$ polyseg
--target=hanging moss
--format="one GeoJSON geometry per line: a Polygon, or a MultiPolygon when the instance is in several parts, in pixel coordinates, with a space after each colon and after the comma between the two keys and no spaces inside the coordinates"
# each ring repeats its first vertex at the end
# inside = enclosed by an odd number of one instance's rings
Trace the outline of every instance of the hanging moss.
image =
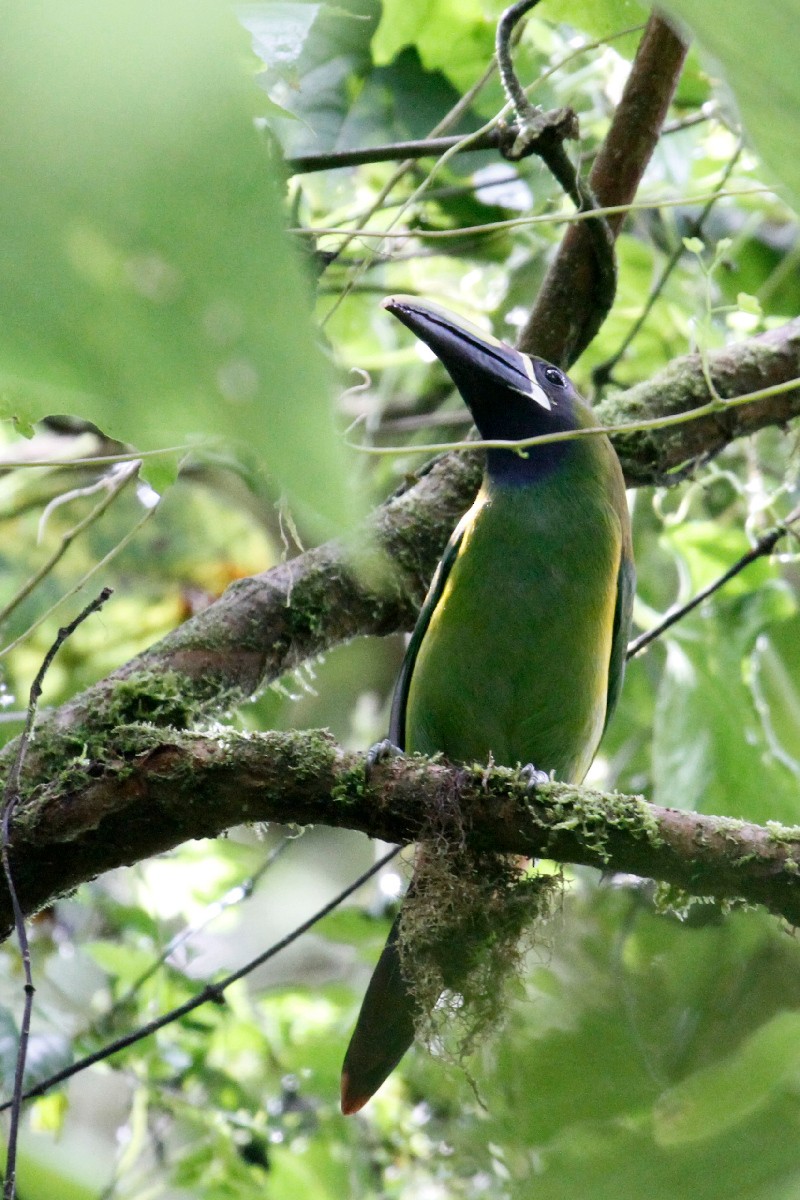
{"type": "Polygon", "coordinates": [[[401,911],[400,942],[403,971],[412,987],[420,1014],[418,1036],[460,1061],[495,1030],[507,1009],[509,986],[519,977],[523,958],[561,894],[561,881],[559,876],[523,873],[518,858],[491,852],[477,852],[466,847],[460,814],[455,802],[438,811],[418,851],[413,885],[401,911]]]}

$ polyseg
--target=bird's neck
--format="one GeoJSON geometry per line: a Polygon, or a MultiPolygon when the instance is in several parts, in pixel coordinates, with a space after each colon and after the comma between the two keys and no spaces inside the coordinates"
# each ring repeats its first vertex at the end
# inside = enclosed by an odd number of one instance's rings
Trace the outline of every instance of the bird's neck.
{"type": "MultiPolygon", "coordinates": [[[[587,457],[591,459],[596,450],[591,444],[592,439],[573,439],[529,446],[520,450],[486,449],[486,473],[490,481],[498,486],[517,487],[530,486],[587,457]]],[[[571,402],[560,407],[556,413],[549,413],[540,430],[533,430],[528,423],[519,422],[517,427],[505,417],[502,434],[492,430],[482,431],[487,439],[523,440],[536,434],[565,433],[598,425],[597,419],[588,405],[574,397],[571,402]]]]}
{"type": "Polygon", "coordinates": [[[533,446],[519,451],[499,449],[488,449],[486,453],[486,474],[491,482],[499,486],[522,487],[538,482],[552,474],[564,464],[575,443],[568,441],[562,441],[533,446]]]}

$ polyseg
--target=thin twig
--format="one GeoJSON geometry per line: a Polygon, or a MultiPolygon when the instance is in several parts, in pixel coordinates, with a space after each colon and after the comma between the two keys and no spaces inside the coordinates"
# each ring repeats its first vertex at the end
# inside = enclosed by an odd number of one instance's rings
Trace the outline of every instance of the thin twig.
{"type": "Polygon", "coordinates": [[[106,587],[67,625],[59,629],[57,637],[45,656],[31,686],[25,726],[18,742],[15,756],[9,771],[4,791],[0,853],[3,871],[11,902],[15,929],[19,943],[25,979],[24,992],[25,996],[16,1061],[12,1099],[6,1107],[11,1107],[9,1135],[3,1193],[4,1200],[14,1200],[16,1193],[16,1159],[23,1090],[23,1081],[26,1062],[34,993],[30,953],[23,911],[18,899],[9,857],[10,826],[13,813],[20,796],[20,780],[26,754],[31,738],[44,678],[56,654],[63,644],[88,617],[101,608],[112,594],[112,589],[106,587]]]}
{"type": "Polygon", "coordinates": [[[790,527],[800,519],[800,506],[791,512],[787,518],[761,537],[752,548],[719,577],[702,589],[688,603],[673,606],[659,623],[630,642],[625,656],[630,659],[639,653],[648,645],[702,603],[754,561],[771,554],[779,540],[794,532],[790,527]]]}
{"type": "Polygon", "coordinates": [[[549,113],[532,104],[516,75],[511,58],[510,42],[515,26],[540,0],[519,0],[506,9],[498,22],[496,34],[496,55],[504,89],[517,114],[520,131],[501,148],[506,157],[514,161],[527,154],[534,153],[539,156],[574,203],[579,212],[592,215],[587,221],[587,229],[592,239],[597,271],[593,300],[598,328],[613,305],[617,281],[614,237],[606,217],[599,213],[600,205],[588,182],[582,179],[579,168],[572,163],[564,148],[564,140],[578,138],[578,121],[572,109],[562,109],[549,113]]]}
{"type": "MultiPolygon", "coordinates": [[[[464,139],[462,135],[445,137],[431,137],[346,150],[333,151],[322,154],[297,155],[286,159],[285,166],[290,173],[296,175],[398,160],[402,160],[403,174],[415,160],[427,157],[438,157],[447,150],[460,145],[464,139]]],[[[486,132],[481,138],[464,148],[464,152],[474,152],[497,149],[499,144],[498,130],[494,129],[486,132]]],[[[393,188],[401,175],[399,167],[389,183],[393,188]]]]}
{"type": "Polygon", "coordinates": [[[719,115],[719,107],[716,101],[711,100],[704,103],[697,112],[667,123],[663,127],[661,132],[662,137],[671,135],[705,122],[716,119],[719,115]]]}
{"type": "Polygon", "coordinates": [[[123,538],[101,559],[96,563],[63,595],[47,610],[38,617],[26,630],[10,643],[0,649],[0,658],[2,658],[15,648],[52,615],[63,603],[82,589],[97,572],[107,565],[121,552],[147,521],[149,521],[158,509],[158,503],[149,508],[123,538]]]}
{"type": "MultiPolygon", "coordinates": [[[[122,470],[118,472],[116,478],[105,477],[92,486],[91,491],[102,487],[106,489],[106,495],[86,516],[64,535],[55,550],[0,611],[0,624],[2,624],[20,603],[25,600],[44,578],[50,573],[77,538],[97,521],[120,493],[136,475],[141,464],[139,459],[135,459],[122,470]]],[[[67,497],[61,495],[49,503],[42,516],[40,525],[55,503],[64,503],[67,497]]],[[[80,489],[81,494],[89,494],[90,489],[80,489]]],[[[66,494],[70,498],[78,493],[66,494]]]]}
{"type": "Polygon", "coordinates": [[[528,110],[532,107],[524,89],[520,83],[514,70],[510,52],[511,39],[515,29],[521,19],[538,4],[539,0],[518,0],[515,4],[504,10],[499,19],[496,30],[496,58],[503,86],[509,101],[513,106],[521,121],[527,114],[528,110]]]}
{"type": "MultiPolygon", "coordinates": [[[[440,426],[445,427],[471,425],[473,420],[467,409],[460,411],[438,411],[424,412],[403,416],[381,418],[374,430],[375,435],[390,433],[397,434],[413,432],[433,426],[440,426]]],[[[406,448],[412,452],[416,448],[411,444],[406,448]]]]}
{"type": "MultiPolygon", "coordinates": [[[[595,387],[601,390],[611,379],[614,369],[643,327],[678,263],[687,251],[681,238],[669,256],[658,279],[652,288],[640,313],[627,332],[616,352],[593,369],[592,378],[595,387]]],[[[717,201],[717,197],[710,197],[706,202],[700,214],[690,225],[686,236],[696,237],[700,235],[706,220],[717,201]]],[[[719,192],[723,191],[742,153],[742,145],[741,140],[726,166],[720,179],[719,192]]]]}
{"type": "Polygon", "coordinates": [[[712,395],[712,399],[701,405],[683,412],[666,414],[662,416],[617,424],[588,426],[518,439],[469,439],[444,443],[431,443],[396,446],[378,446],[346,442],[350,448],[371,456],[406,455],[410,453],[442,454],[452,452],[471,452],[477,449],[502,449],[520,452],[532,447],[581,439],[589,437],[625,435],[682,426],[702,418],[747,405],[800,388],[800,376],[762,389],[732,397],[721,397],[710,374],[711,366],[698,355],[707,389],[712,395]]]}
{"type": "Polygon", "coordinates": [[[148,451],[134,451],[112,455],[90,456],[71,459],[62,459],[57,457],[40,459],[0,460],[0,471],[27,468],[83,468],[91,466],[100,466],[179,454],[183,455],[194,450],[203,449],[202,443],[187,443],[148,451]]]}
{"type": "Polygon", "coordinates": [[[204,929],[221,914],[241,903],[252,895],[259,881],[275,862],[296,839],[286,836],[270,852],[256,871],[240,883],[226,890],[225,895],[209,905],[199,917],[177,933],[130,986],[127,991],[112,1004],[105,1013],[95,1019],[93,1025],[95,1032],[109,1027],[114,1017],[132,1001],[145,983],[163,966],[176,950],[204,929]]]}
{"type": "MultiPolygon", "coordinates": [[[[217,982],[205,986],[195,997],[163,1014],[159,1017],[74,1063],[37,1084],[22,1095],[21,1100],[28,1100],[44,1094],[56,1085],[148,1037],[208,1002],[218,1003],[226,990],[236,982],[250,974],[297,940],[317,923],[332,912],[400,853],[401,846],[396,846],[310,917],[266,950],[217,982]]],[[[14,1101],[0,1103],[0,1113],[9,1108],[14,1101]]]]}
{"type": "MultiPolygon", "coordinates": [[[[579,225],[600,217],[624,217],[632,213],[672,207],[684,207],[705,202],[710,199],[746,198],[758,195],[775,195],[774,189],[766,186],[755,186],[727,191],[641,201],[605,206],[595,210],[569,213],[535,214],[451,229],[373,230],[362,228],[351,231],[355,238],[395,239],[447,240],[478,235],[489,235],[520,227],[543,224],[579,225]]],[[[325,235],[342,236],[342,230],[332,226],[296,227],[289,228],[290,233],[302,236],[316,237],[325,235]]]]}

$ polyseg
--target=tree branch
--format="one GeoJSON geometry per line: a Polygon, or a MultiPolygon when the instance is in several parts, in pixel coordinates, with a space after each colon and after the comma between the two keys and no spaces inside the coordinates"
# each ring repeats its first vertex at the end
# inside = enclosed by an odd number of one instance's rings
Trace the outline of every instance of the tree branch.
{"type": "MultiPolygon", "coordinates": [[[[501,130],[497,126],[464,145],[464,134],[416,139],[400,142],[378,143],[372,146],[291,156],[284,159],[284,165],[289,175],[299,175],[372,164],[430,157],[438,158],[445,152],[463,144],[459,152],[465,154],[498,149],[508,140],[517,136],[519,129],[513,122],[501,130]]],[[[712,119],[715,114],[713,102],[708,102],[701,110],[663,127],[662,136],[677,132],[712,119]]],[[[584,49],[592,48],[590,42],[584,49]]]]}
{"type": "MultiPolygon", "coordinates": [[[[46,781],[109,737],[120,726],[146,720],[157,726],[186,729],[240,702],[268,683],[329,648],[359,635],[383,635],[411,628],[436,563],[453,528],[474,497],[482,473],[479,453],[443,455],[427,468],[412,487],[381,505],[349,543],[331,542],[257,576],[234,583],[216,603],[58,710],[42,716],[28,758],[25,777],[29,788],[46,781]]],[[[674,481],[737,438],[768,425],[782,425],[800,415],[800,389],[796,389],[676,427],[620,436],[614,440],[630,486],[674,481]]],[[[726,397],[800,377],[800,318],[779,329],[708,356],[710,370],[719,393],[726,397]]],[[[654,379],[611,398],[598,412],[607,424],[690,410],[709,398],[700,359],[696,354],[676,361],[654,379]]],[[[0,763],[9,763],[15,747],[11,742],[0,755],[0,763]]]]}
{"type": "MultiPolygon", "coordinates": [[[[381,506],[350,544],[329,543],[253,578],[237,582],[216,603],[78,697],[40,719],[28,755],[11,842],[11,862],[22,905],[29,912],[99,872],[163,850],[191,837],[211,836],[242,820],[327,821],[398,841],[415,839],[425,818],[421,803],[435,800],[439,767],[432,768],[432,792],[418,779],[416,801],[400,767],[384,801],[365,788],[360,759],[344,756],[321,735],[270,735],[252,738],[252,764],[233,733],[208,740],[183,733],[323,650],[360,634],[385,634],[411,626],[429,578],[453,525],[471,500],[480,478],[479,454],[443,455],[409,489],[381,506]],[[367,542],[383,550],[382,568],[365,550],[367,542]],[[149,730],[129,727],[149,721],[149,730]]],[[[654,856],[605,805],[617,802],[601,796],[592,849],[533,809],[541,825],[520,823],[518,810],[504,834],[505,810],[495,794],[484,816],[470,814],[472,825],[501,849],[649,874],[706,895],[739,895],[765,903],[793,920],[794,891],[785,894],[780,855],[767,831],[747,832],[767,866],[757,880],[736,870],[723,854],[733,825],[716,825],[723,832],[703,843],[702,864],[690,852],[693,838],[712,836],[702,817],[660,814],[656,822],[669,849],[654,856]]],[[[626,436],[617,442],[630,484],[651,483],[712,455],[738,436],[800,416],[800,387],[678,427],[626,436]]],[[[800,376],[800,320],[708,357],[712,378],[723,397],[800,376]]],[[[657,378],[613,398],[601,411],[606,420],[685,411],[708,397],[699,355],[675,362],[657,378]]],[[[585,799],[590,793],[552,787],[547,804],[585,799]]],[[[15,750],[11,742],[0,757],[7,769],[15,750]]]]}
{"type": "MultiPolygon", "coordinates": [[[[579,135],[579,120],[572,109],[564,108],[548,113],[531,103],[515,72],[511,56],[511,39],[513,31],[521,20],[540,0],[518,0],[503,12],[496,30],[496,58],[504,90],[517,115],[518,127],[500,148],[507,160],[516,161],[532,152],[538,154],[580,212],[589,213],[601,207],[590,185],[582,179],[579,166],[572,163],[564,146],[565,139],[577,139],[579,135]]],[[[593,250],[593,286],[588,324],[593,334],[601,325],[614,303],[617,280],[614,234],[605,215],[588,217],[585,225],[593,250]]]]}
{"type": "MultiPolygon", "coordinates": [[[[433,157],[437,158],[456,147],[460,147],[465,140],[463,135],[433,137],[323,153],[296,156],[285,159],[285,166],[289,174],[306,174],[325,170],[338,169],[382,162],[433,157]]],[[[490,150],[498,150],[504,140],[510,133],[510,127],[504,132],[497,128],[492,128],[460,148],[459,153],[471,153],[490,150]]]]}
{"type": "MultiPolygon", "coordinates": [[[[29,913],[102,870],[129,864],[195,837],[213,837],[238,822],[318,823],[361,831],[391,842],[413,842],[435,829],[438,837],[465,838],[474,849],[553,859],[662,880],[697,895],[759,903],[794,924],[800,924],[800,832],[653,806],[637,798],[550,782],[529,795],[520,773],[503,768],[456,767],[418,757],[397,759],[377,765],[366,782],[363,754],[344,752],[326,732],[187,734],[131,725],[118,731],[97,759],[85,760],[72,776],[40,787],[20,806],[12,831],[12,866],[22,904],[29,913]]],[[[10,909],[4,899],[0,922],[9,925],[10,909]]]]}
{"type": "MultiPolygon", "coordinates": [[[[641,178],[656,145],[688,48],[660,15],[651,15],[638,50],[621,100],[589,177],[589,185],[602,206],[629,204],[633,201],[641,178]]],[[[545,279],[529,319],[519,338],[519,348],[568,367],[590,343],[605,314],[598,310],[593,295],[596,284],[596,262],[591,235],[579,224],[568,229],[545,279]]],[[[619,233],[625,215],[610,216],[609,225],[613,236],[619,233]]]]}
{"type": "MultiPolygon", "coordinates": [[[[719,411],[711,416],[667,430],[621,435],[612,439],[622,464],[628,487],[675,483],[736,440],[750,435],[769,425],[783,426],[800,415],[800,389],[795,388],[751,405],[719,411]]],[[[706,356],[711,377],[719,396],[728,399],[800,377],[800,317],[781,327],[706,356]]],[[[654,378],[610,397],[596,410],[606,425],[688,411],[710,400],[701,355],[697,354],[675,360],[654,378]]]]}

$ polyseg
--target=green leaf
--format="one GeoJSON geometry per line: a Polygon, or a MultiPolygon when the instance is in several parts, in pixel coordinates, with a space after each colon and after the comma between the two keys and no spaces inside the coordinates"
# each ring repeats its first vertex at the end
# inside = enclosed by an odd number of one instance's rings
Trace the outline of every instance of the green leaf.
{"type": "MultiPolygon", "coordinates": [[[[714,581],[753,547],[743,530],[733,526],[726,526],[712,520],[693,520],[672,525],[664,532],[663,542],[679,553],[690,575],[691,591],[696,592],[714,581]]],[[[725,584],[724,597],[747,594],[763,586],[775,574],[766,557],[749,564],[744,571],[725,584]]]]}
{"type": "Polygon", "coordinates": [[[373,53],[376,64],[388,64],[405,46],[415,45],[426,69],[442,71],[459,90],[465,90],[478,79],[491,59],[494,49],[494,23],[485,16],[480,0],[426,0],[422,3],[409,4],[407,0],[384,0],[382,19],[373,41],[373,53]]]}
{"type": "Polygon", "coordinates": [[[737,303],[738,307],[742,312],[759,317],[764,314],[761,305],[756,297],[744,292],[737,293],[737,303]]]}
{"type": "Polygon", "coordinates": [[[378,919],[361,909],[350,907],[339,909],[318,923],[314,929],[316,935],[337,942],[360,946],[365,944],[371,947],[382,945],[388,935],[390,922],[384,918],[378,919]]]}
{"type": "MultiPolygon", "coordinates": [[[[800,818],[800,798],[795,777],[769,736],[754,694],[750,659],[761,637],[796,619],[797,603],[768,560],[764,557],[750,564],[706,604],[686,618],[668,635],[666,663],[658,687],[653,730],[653,799],[656,803],[760,821],[775,820],[793,823],[800,818]]],[[[751,547],[742,530],[698,519],[671,526],[662,536],[662,543],[678,553],[689,580],[688,595],[716,579],[751,547]]]]}
{"type": "Polygon", "coordinates": [[[99,0],[79,0],[67,6],[48,0],[34,9],[20,1],[5,6],[0,21],[3,60],[0,78],[0,158],[4,164],[0,214],[5,266],[0,276],[1,415],[25,424],[46,414],[70,413],[92,420],[109,434],[144,450],[219,439],[244,447],[257,447],[266,468],[321,530],[344,524],[352,510],[347,468],[332,418],[327,374],[310,326],[305,286],[284,234],[277,183],[251,120],[259,94],[242,68],[247,36],[219,0],[125,1],[110,7],[99,0]]]}
{"type": "MultiPolygon", "coordinates": [[[[794,823],[800,820],[800,799],[796,780],[768,745],[742,673],[741,651],[727,634],[706,617],[705,627],[692,643],[670,639],[665,667],[658,689],[653,732],[653,801],[658,804],[759,821],[773,820],[794,823]]],[[[702,618],[691,624],[692,632],[703,626],[702,618]]]]}
{"type": "MultiPolygon", "coordinates": [[[[581,0],[551,0],[540,15],[550,21],[563,22],[585,33],[594,39],[607,37],[624,29],[645,23],[648,17],[648,9],[636,0],[602,0],[598,3],[587,5],[581,0]]],[[[501,4],[498,12],[505,6],[501,4]]]]}
{"type": "Polygon", "coordinates": [[[773,753],[800,779],[800,618],[796,617],[758,637],[752,657],[750,682],[756,706],[767,741],[773,753]]]}
{"type": "Polygon", "coordinates": [[[95,1200],[107,1184],[110,1166],[104,1155],[98,1152],[96,1141],[84,1142],[80,1146],[69,1139],[55,1139],[51,1134],[35,1136],[29,1134],[20,1144],[18,1175],[19,1194],[30,1200],[48,1200],[56,1195],[60,1200],[95,1200]]]}
{"type": "Polygon", "coordinates": [[[145,949],[108,940],[97,940],[85,944],[84,949],[101,969],[121,985],[131,985],[145,972],[153,966],[154,953],[145,949]]]}
{"type": "Polygon", "coordinates": [[[655,1139],[665,1146],[704,1140],[713,1137],[748,1117],[777,1091],[798,1078],[800,1070],[800,1013],[786,1012],[774,1017],[743,1042],[735,1054],[694,1073],[675,1087],[664,1093],[653,1108],[655,1139]]]}
{"type": "MultiPolygon", "coordinates": [[[[652,1200],[777,1200],[796,1195],[800,1161],[794,1139],[786,1137],[800,1116],[800,1101],[792,1080],[797,1071],[800,974],[798,947],[761,911],[721,917],[716,907],[705,910],[705,924],[654,915],[642,899],[627,891],[601,888],[567,902],[566,919],[541,947],[532,990],[482,1065],[479,1084],[486,1111],[480,1127],[480,1144],[494,1146],[506,1173],[501,1193],[532,1200],[606,1200],[639,1196],[652,1200]],[[669,1137],[665,1123],[670,1097],[685,1101],[685,1140],[669,1137]],[[741,1075],[729,1074],[730,1090],[722,1089],[726,1072],[741,1054],[745,1062],[741,1075]],[[692,1139],[690,1104],[698,1121],[708,1121],[704,1135],[692,1139]],[[747,1117],[733,1091],[740,1084],[753,1106],[747,1117]],[[770,1059],[771,1067],[759,1068],[760,1054],[770,1059]],[[708,1073],[705,1088],[691,1081],[708,1073]],[[728,1109],[737,1110],[741,1119],[727,1120],[728,1109]],[[778,1065],[782,1044],[787,1071],[778,1065]],[[748,1062],[753,1068],[752,1082],[745,1077],[748,1062]],[[715,1098],[723,1112],[712,1112],[715,1098]]],[[[478,1154],[474,1124],[457,1135],[456,1155],[468,1160],[478,1154]]],[[[442,1105],[456,1088],[454,1078],[439,1084],[442,1105]]],[[[453,1101],[460,1126],[466,1105],[457,1092],[453,1101]]],[[[425,1078],[443,1074],[436,1061],[425,1078]]]]}
{"type": "Polygon", "coordinates": [[[717,59],[737,99],[746,128],[766,166],[792,191],[796,203],[800,196],[800,156],[796,153],[800,140],[800,75],[797,70],[795,32],[800,26],[800,0],[778,0],[760,7],[755,21],[753,6],[745,0],[706,0],[701,5],[689,0],[665,0],[664,9],[684,21],[704,49],[717,59]]]}

